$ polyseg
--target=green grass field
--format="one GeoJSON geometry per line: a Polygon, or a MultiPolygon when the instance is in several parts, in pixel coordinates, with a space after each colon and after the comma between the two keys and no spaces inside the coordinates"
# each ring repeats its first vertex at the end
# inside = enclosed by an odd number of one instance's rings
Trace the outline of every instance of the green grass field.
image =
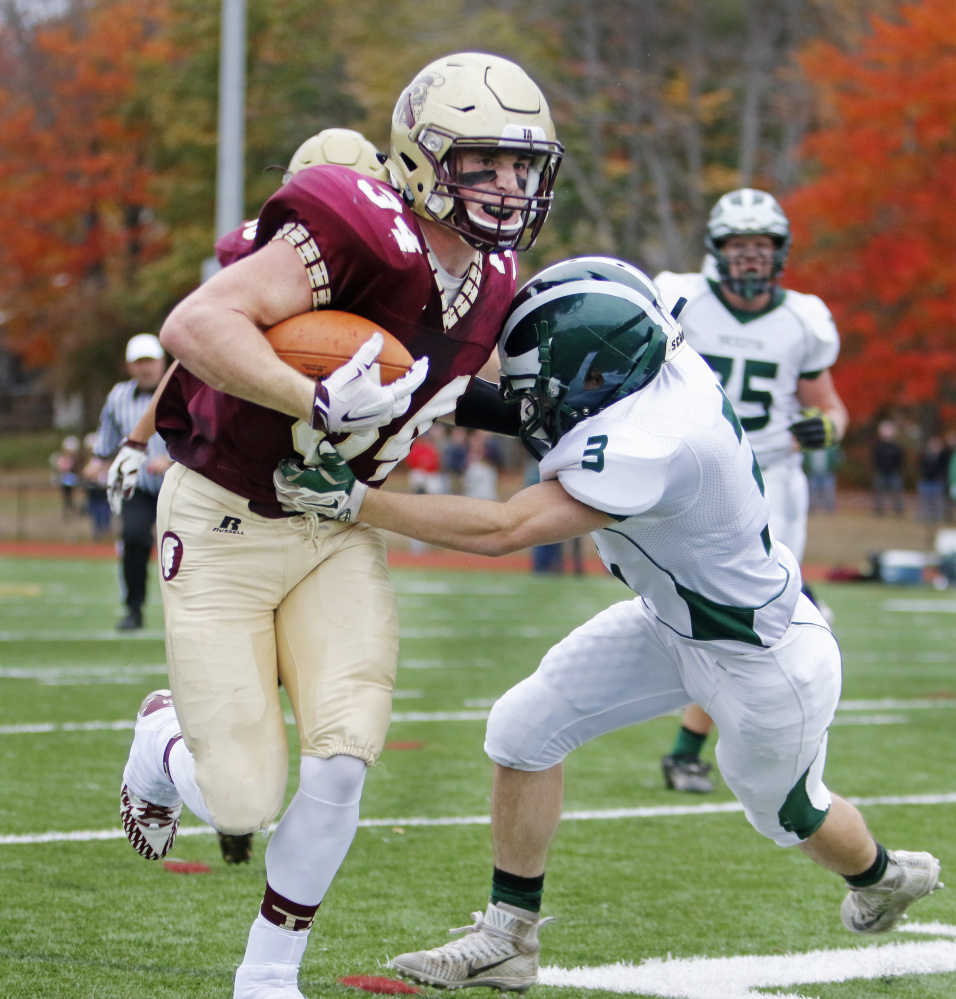
{"type": "MultiPolygon", "coordinates": [[[[226,999],[264,883],[264,840],[257,840],[252,864],[237,869],[222,864],[214,836],[187,818],[172,857],[209,864],[212,873],[184,875],[144,861],[132,852],[118,825],[118,791],[136,709],[145,693],[166,683],[160,606],[149,605],[146,632],[124,637],[112,629],[119,614],[115,565],[108,561],[0,559],[0,996],[4,999],[226,999]]],[[[956,891],[941,891],[913,907],[910,930],[867,941],[846,933],[838,917],[843,884],[792,850],[781,850],[752,831],[724,788],[705,798],[676,795],[663,789],[658,760],[672,740],[677,720],[666,718],[590,743],[567,761],[567,817],[554,844],[546,885],[545,913],[559,918],[543,932],[543,981],[532,995],[560,999],[618,994],[714,999],[768,995],[830,999],[949,999],[956,994],[956,891]]],[[[448,928],[465,925],[487,899],[492,861],[487,817],[490,765],[482,753],[483,717],[494,698],[533,669],[548,646],[599,609],[628,594],[611,578],[537,577],[521,574],[396,570],[402,617],[401,664],[389,747],[367,780],[361,826],[350,854],[320,911],[299,982],[307,997],[359,997],[339,978],[382,974],[388,955],[444,942],[448,928]]],[[[833,608],[845,660],[844,701],[831,734],[827,780],[832,789],[857,800],[877,836],[889,847],[932,850],[948,870],[956,865],[956,598],[951,593],[868,585],[818,587],[833,608]]]]}

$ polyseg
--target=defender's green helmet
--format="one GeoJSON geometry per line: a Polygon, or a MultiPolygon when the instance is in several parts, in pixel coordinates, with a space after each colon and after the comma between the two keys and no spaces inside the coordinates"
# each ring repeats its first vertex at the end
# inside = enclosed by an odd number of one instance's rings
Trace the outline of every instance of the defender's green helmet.
{"type": "Polygon", "coordinates": [[[509,311],[499,343],[502,394],[506,400],[520,400],[522,413],[521,439],[534,457],[539,458],[577,423],[646,386],[684,343],[683,330],[662,303],[653,281],[635,267],[613,258],[585,257],[562,262],[545,269],[520,290],[509,311]]]}

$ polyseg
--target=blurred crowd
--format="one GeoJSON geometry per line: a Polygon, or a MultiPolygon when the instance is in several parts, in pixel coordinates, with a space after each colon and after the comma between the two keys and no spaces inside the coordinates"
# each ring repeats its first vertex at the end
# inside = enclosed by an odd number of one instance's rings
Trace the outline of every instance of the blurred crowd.
{"type": "MultiPolygon", "coordinates": [[[[915,516],[919,521],[931,524],[952,523],[956,507],[956,430],[922,435],[916,427],[886,419],[879,422],[869,451],[872,510],[875,515],[903,517],[907,512],[907,483],[915,483],[915,516]]],[[[838,446],[825,450],[805,452],[804,466],[809,482],[811,512],[831,513],[836,510],[837,472],[844,460],[844,451],[838,446]]]]}
{"type": "MultiPolygon", "coordinates": [[[[408,490],[420,494],[454,494],[489,500],[499,500],[499,475],[516,460],[505,450],[515,443],[490,433],[435,423],[428,432],[416,439],[404,463],[408,471],[408,490]]],[[[533,572],[562,573],[567,568],[577,574],[584,573],[581,538],[564,544],[543,545],[531,549],[531,568],[533,572]]],[[[537,481],[537,463],[520,452],[519,461],[524,463],[523,485],[528,485],[537,481]]],[[[421,554],[427,547],[424,543],[413,540],[409,542],[409,552],[421,554]]]]}
{"type": "Polygon", "coordinates": [[[108,467],[100,469],[90,465],[95,434],[89,433],[82,440],[73,434],[65,437],[59,450],[50,455],[51,481],[60,490],[63,521],[70,521],[85,517],[89,518],[94,540],[103,540],[111,535],[111,513],[107,497],[106,482],[108,467]]]}
{"type": "Polygon", "coordinates": [[[877,438],[871,450],[873,478],[873,512],[878,515],[890,514],[901,517],[905,512],[905,481],[908,473],[915,473],[918,519],[927,523],[949,522],[952,518],[956,495],[956,431],[930,434],[920,440],[913,432],[899,426],[892,420],[883,420],[877,427],[877,438]],[[917,442],[915,447],[909,442],[915,437],[917,442]],[[915,457],[915,467],[907,466],[915,457]]]}

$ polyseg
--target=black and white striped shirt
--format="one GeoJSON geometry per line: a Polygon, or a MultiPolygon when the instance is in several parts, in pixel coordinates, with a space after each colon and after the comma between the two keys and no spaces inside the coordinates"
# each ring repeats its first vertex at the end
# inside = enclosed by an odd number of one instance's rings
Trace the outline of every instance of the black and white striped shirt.
{"type": "MultiPolygon", "coordinates": [[[[147,409],[152,397],[152,391],[138,389],[138,383],[134,380],[116,384],[111,390],[104,405],[92,449],[93,455],[105,460],[111,459],[147,409]]],[[[162,476],[148,472],[144,462],[137,480],[137,490],[158,495],[162,482],[162,476]]],[[[147,460],[157,457],[168,457],[165,444],[159,434],[152,434],[147,444],[147,460]]]]}

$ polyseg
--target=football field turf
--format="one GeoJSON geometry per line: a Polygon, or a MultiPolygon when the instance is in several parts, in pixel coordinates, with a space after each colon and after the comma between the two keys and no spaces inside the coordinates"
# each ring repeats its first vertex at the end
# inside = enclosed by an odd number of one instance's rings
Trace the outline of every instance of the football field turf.
{"type": "MultiPolygon", "coordinates": [[[[7,558],[0,568],[0,999],[230,999],[232,978],[263,891],[265,838],[257,838],[251,865],[225,866],[212,833],[189,816],[169,860],[204,863],[208,873],[181,873],[138,858],[121,834],[117,797],[136,710],[146,692],[166,684],[161,616],[154,584],[144,633],[117,633],[116,566],[106,561],[7,558]]],[[[530,995],[539,999],[625,995],[720,999],[767,995],[827,999],[951,999],[956,993],[956,890],[947,889],[915,904],[907,928],[869,939],[852,936],[839,923],[842,880],[753,833],[725,786],[704,797],[667,792],[658,765],[678,723],[672,716],[602,738],[572,755],[566,766],[566,816],[554,845],[545,886],[544,914],[559,917],[542,932],[542,981],[530,995]]],[[[361,996],[340,978],[387,975],[387,956],[441,943],[487,901],[492,863],[487,815],[491,767],[482,751],[484,719],[493,700],[534,668],[543,652],[569,629],[629,592],[613,578],[402,569],[393,573],[400,600],[402,645],[394,718],[383,760],[368,773],[360,832],[317,917],[299,983],[309,999],[361,996]]],[[[956,889],[956,593],[868,584],[817,586],[834,611],[845,671],[843,700],[830,736],[827,784],[859,803],[874,833],[887,847],[935,852],[956,889]]]]}

